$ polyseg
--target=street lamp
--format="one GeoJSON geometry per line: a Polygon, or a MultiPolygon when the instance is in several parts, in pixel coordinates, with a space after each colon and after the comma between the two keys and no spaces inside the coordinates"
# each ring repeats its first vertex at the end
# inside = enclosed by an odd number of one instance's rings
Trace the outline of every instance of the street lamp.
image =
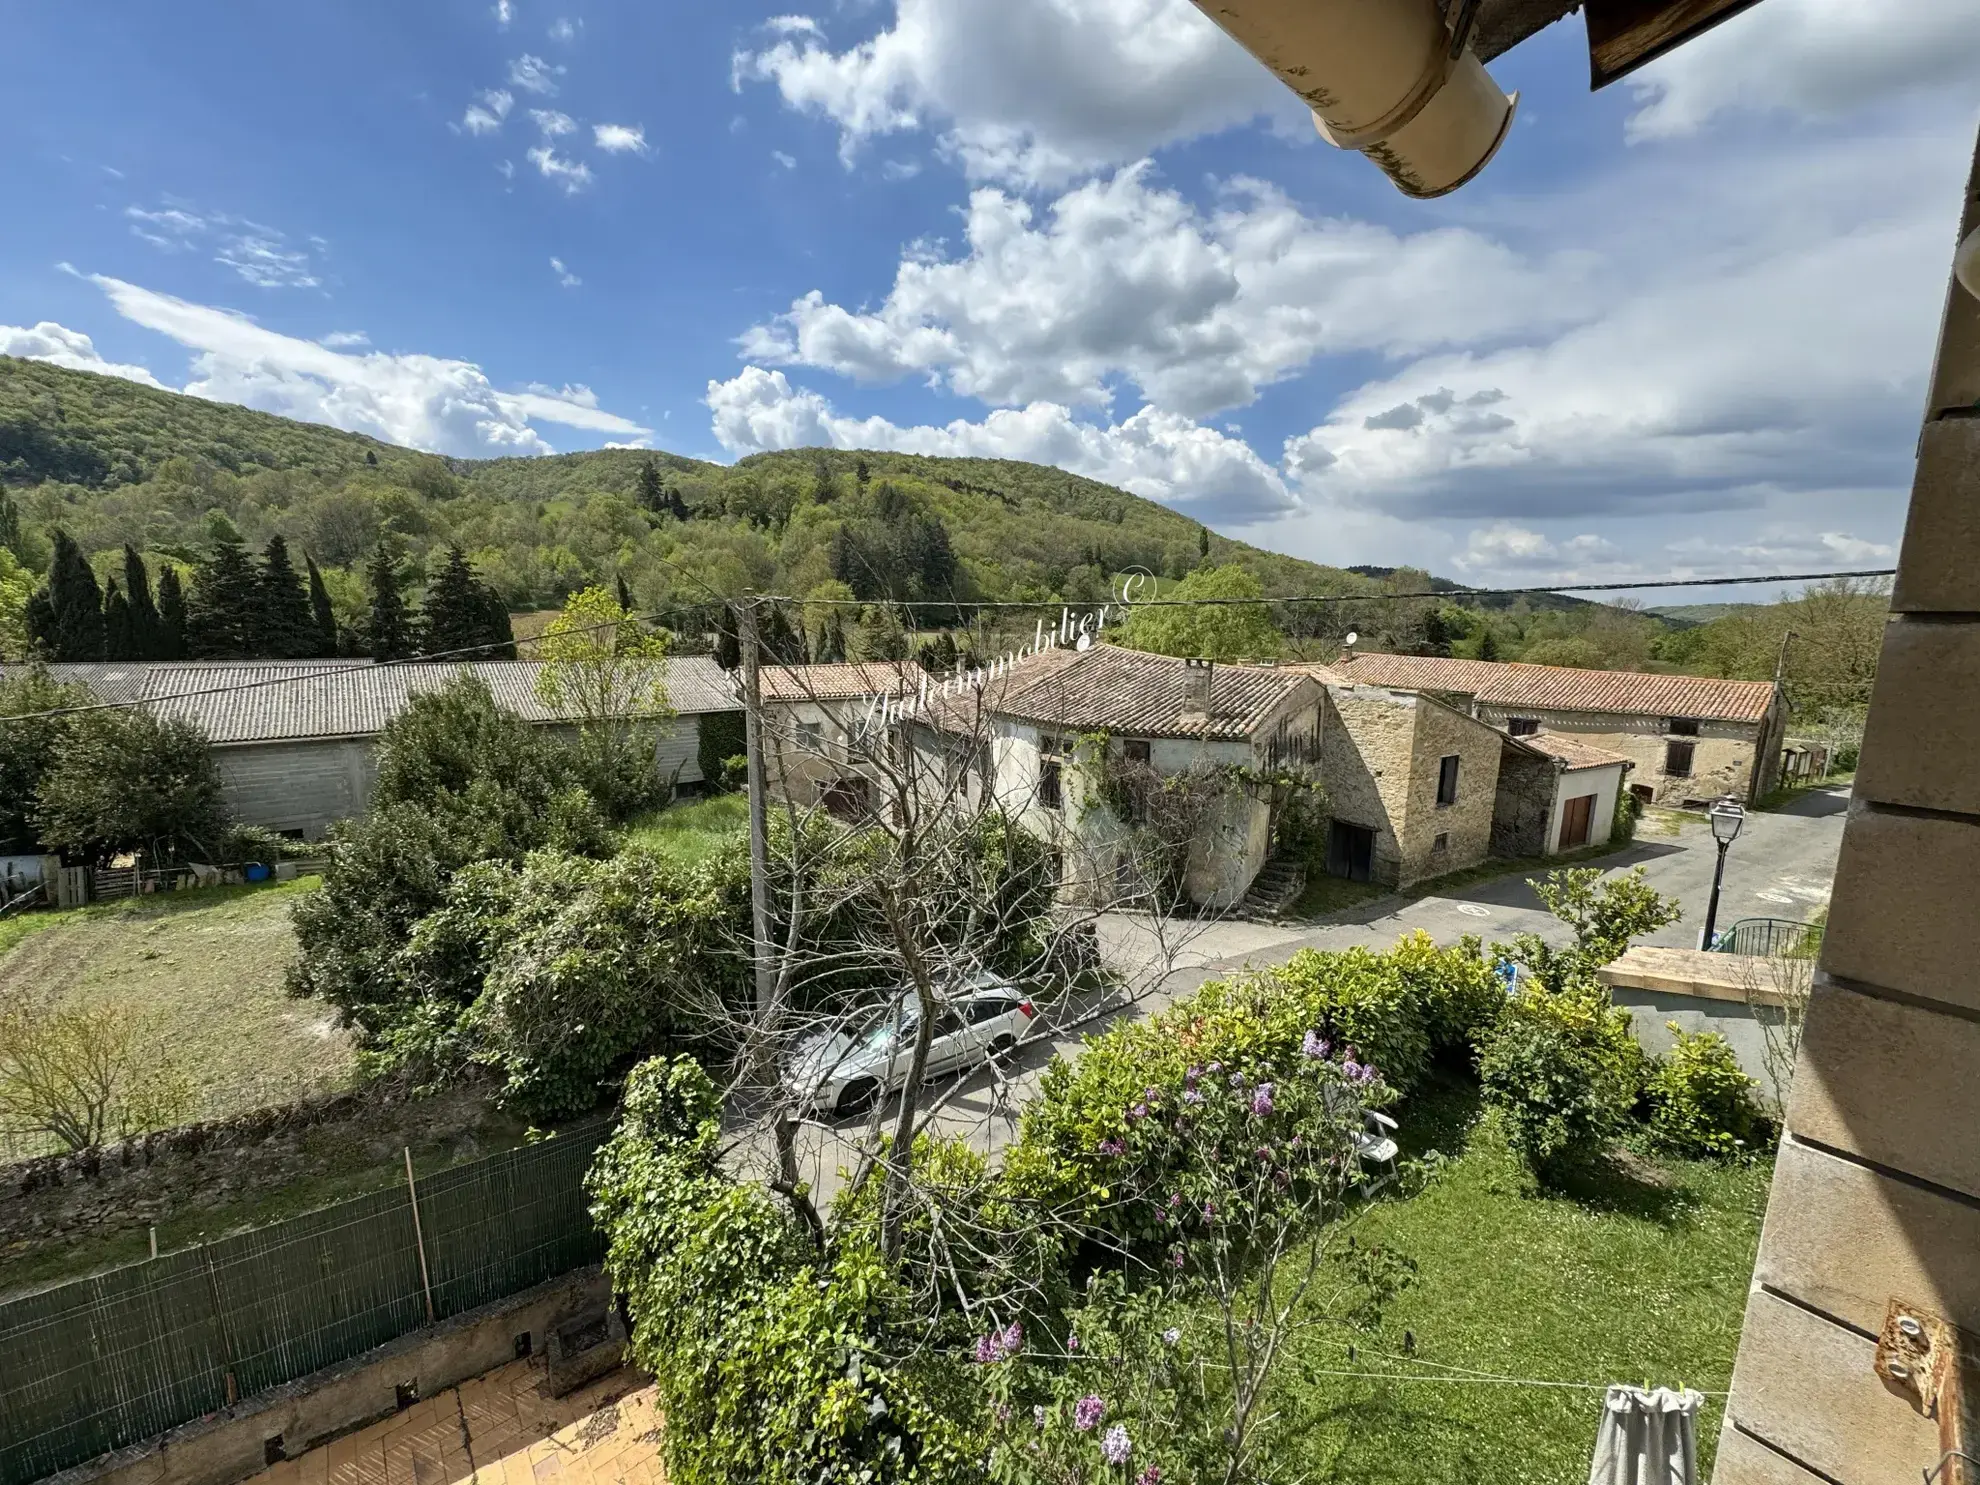
{"type": "Polygon", "coordinates": [[[1746,812],[1736,799],[1728,795],[1714,802],[1709,811],[1710,824],[1717,848],[1717,860],[1710,899],[1699,947],[1705,951],[1712,948],[1727,850],[1741,832],[1746,812]]]}

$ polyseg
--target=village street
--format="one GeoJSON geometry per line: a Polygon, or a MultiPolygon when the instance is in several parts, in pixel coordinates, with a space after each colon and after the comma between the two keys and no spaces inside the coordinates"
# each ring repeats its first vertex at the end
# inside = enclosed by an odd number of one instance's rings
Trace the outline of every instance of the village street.
{"type": "MultiPolygon", "coordinates": [[[[1384,897],[1318,924],[1225,922],[1153,924],[1142,916],[1119,915],[1101,924],[1102,955],[1128,988],[1114,999],[1059,1006],[1051,1032],[1028,1041],[1013,1065],[999,1072],[983,1069],[958,1086],[938,1085],[946,1099],[936,1125],[992,1153],[1015,1135],[1016,1115],[1054,1054],[1076,1054],[1081,1040],[1121,1015],[1149,1015],[1208,980],[1238,970],[1281,964],[1302,949],[1338,950],[1358,945],[1382,951],[1418,929],[1444,944],[1473,933],[1490,943],[1528,930],[1563,943],[1568,933],[1540,904],[1528,882],[1531,873],[1513,873],[1445,894],[1384,897]]],[[[1809,792],[1778,811],[1750,813],[1728,856],[1718,920],[1721,929],[1747,916],[1808,920],[1828,902],[1848,803],[1847,787],[1809,792]]],[[[1628,847],[1589,863],[1614,872],[1642,865],[1650,886],[1681,903],[1684,917],[1645,942],[1694,948],[1708,903],[1716,854],[1709,826],[1702,816],[1660,815],[1628,847]],[[1680,822],[1676,835],[1655,833],[1658,820],[1680,822]]],[[[837,1168],[853,1154],[838,1125],[805,1125],[800,1143],[802,1173],[823,1203],[838,1189],[837,1168]]]]}

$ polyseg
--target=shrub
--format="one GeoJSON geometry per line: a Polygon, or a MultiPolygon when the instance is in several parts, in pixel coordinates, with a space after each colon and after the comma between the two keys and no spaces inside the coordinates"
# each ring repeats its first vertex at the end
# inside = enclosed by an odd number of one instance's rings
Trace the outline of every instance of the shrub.
{"type": "Polygon", "coordinates": [[[962,1369],[951,1355],[889,1330],[888,1316],[900,1299],[899,1284],[869,1245],[847,1242],[831,1257],[820,1252],[797,1216],[758,1185],[739,1183],[721,1167],[718,1093],[704,1072],[687,1058],[642,1063],[628,1079],[622,1123],[588,1176],[594,1215],[608,1239],[607,1272],[634,1315],[633,1356],[653,1377],[666,1426],[662,1445],[669,1479],[683,1485],[723,1485],[738,1480],[784,1485],[944,1481],[960,1477],[968,1460],[981,1458],[981,1444],[952,1418],[973,1418],[976,1406],[960,1386],[962,1369]]]}
{"type": "Polygon", "coordinates": [[[698,765],[709,791],[722,791],[731,787],[726,776],[727,762],[733,757],[746,755],[746,715],[741,711],[705,713],[697,719],[698,765]]]}
{"type": "Polygon", "coordinates": [[[1556,948],[1534,933],[1519,933],[1510,945],[1494,945],[1494,959],[1510,958],[1524,965],[1547,991],[1592,990],[1597,969],[1622,956],[1632,940],[1679,920],[1682,912],[1675,900],[1663,898],[1649,886],[1641,866],[1630,872],[1605,877],[1599,868],[1578,868],[1555,871],[1530,884],[1553,915],[1573,930],[1575,942],[1571,948],[1556,948]]]}
{"type": "Polygon", "coordinates": [[[1610,1008],[1604,995],[1576,992],[1551,993],[1527,989],[1506,1004],[1479,1051],[1479,1070],[1487,1104],[1500,1111],[1509,1144],[1538,1172],[1586,1158],[1624,1128],[1642,1086],[1644,1057],[1630,1033],[1628,1014],[1610,1008]]]}
{"type": "Polygon", "coordinates": [[[106,863],[121,851],[142,850],[156,857],[211,860],[229,827],[219,777],[205,734],[196,726],[180,719],[160,719],[141,711],[108,711],[83,715],[38,781],[32,816],[41,840],[78,859],[106,863]]]}
{"type": "Polygon", "coordinates": [[[1752,1096],[1756,1083],[1741,1070],[1730,1044],[1719,1033],[1688,1033],[1671,1023],[1675,1044],[1653,1066],[1646,1091],[1651,1110],[1650,1129],[1652,1140],[1667,1152],[1685,1157],[1731,1156],[1749,1149],[1762,1118],[1752,1096]]]}

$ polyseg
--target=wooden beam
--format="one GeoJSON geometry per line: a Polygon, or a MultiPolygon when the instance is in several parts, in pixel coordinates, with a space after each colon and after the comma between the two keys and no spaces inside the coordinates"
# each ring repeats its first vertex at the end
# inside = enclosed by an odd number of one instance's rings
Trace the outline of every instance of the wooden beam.
{"type": "Polygon", "coordinates": [[[1601,88],[1751,6],[1758,0],[1586,0],[1585,11],[1591,66],[1591,90],[1601,88]]]}

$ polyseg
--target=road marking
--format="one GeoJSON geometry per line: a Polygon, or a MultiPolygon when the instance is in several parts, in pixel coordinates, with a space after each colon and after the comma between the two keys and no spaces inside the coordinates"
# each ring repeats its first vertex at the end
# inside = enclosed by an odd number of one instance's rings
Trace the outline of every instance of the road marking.
{"type": "Polygon", "coordinates": [[[1491,909],[1485,906],[1471,903],[1458,903],[1454,905],[1459,913],[1471,917],[1484,919],[1489,918],[1493,915],[1491,909]]]}

